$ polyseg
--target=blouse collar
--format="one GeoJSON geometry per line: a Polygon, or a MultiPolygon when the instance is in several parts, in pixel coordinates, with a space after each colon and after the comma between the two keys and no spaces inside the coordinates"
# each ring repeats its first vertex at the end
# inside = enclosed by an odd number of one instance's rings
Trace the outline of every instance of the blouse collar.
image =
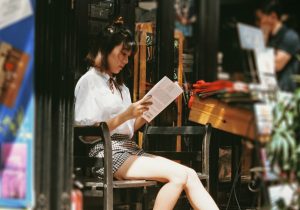
{"type": "MultiPolygon", "coordinates": [[[[92,70],[96,72],[96,73],[102,77],[107,81],[108,81],[111,77],[108,73],[99,71],[93,67],[92,66],[92,70]]],[[[116,77],[115,76],[113,77],[112,78],[112,79],[116,81],[116,77]]]]}

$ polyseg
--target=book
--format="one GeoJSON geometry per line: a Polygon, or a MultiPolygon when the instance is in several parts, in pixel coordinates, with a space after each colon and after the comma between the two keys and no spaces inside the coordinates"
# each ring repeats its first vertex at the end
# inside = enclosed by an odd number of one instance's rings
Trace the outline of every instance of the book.
{"type": "Polygon", "coordinates": [[[168,77],[164,76],[144,97],[146,97],[150,95],[152,96],[152,104],[149,108],[149,110],[143,113],[142,117],[148,122],[149,122],[153,119],[163,110],[173,101],[183,92],[182,88],[178,85],[178,83],[171,81],[168,77]]]}

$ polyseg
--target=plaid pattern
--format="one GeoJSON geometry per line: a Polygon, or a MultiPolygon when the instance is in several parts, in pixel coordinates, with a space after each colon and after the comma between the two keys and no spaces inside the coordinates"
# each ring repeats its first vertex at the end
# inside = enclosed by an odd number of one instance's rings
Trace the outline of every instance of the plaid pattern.
{"type": "MultiPolygon", "coordinates": [[[[112,144],[112,151],[113,173],[115,173],[128,158],[132,155],[136,155],[140,156],[143,155],[147,156],[147,154],[141,149],[138,146],[134,141],[130,139],[128,135],[120,134],[114,134],[111,136],[112,144]]],[[[96,157],[103,158],[104,156],[104,146],[102,141],[98,142],[94,147],[92,147],[89,153],[89,157],[96,157]]],[[[93,168],[93,173],[97,176],[101,178],[104,176],[104,168],[93,168]]]]}

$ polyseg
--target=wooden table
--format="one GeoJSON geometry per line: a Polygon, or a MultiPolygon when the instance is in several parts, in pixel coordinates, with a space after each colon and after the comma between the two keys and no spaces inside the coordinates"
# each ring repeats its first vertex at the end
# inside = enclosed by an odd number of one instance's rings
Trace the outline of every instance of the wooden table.
{"type": "Polygon", "coordinates": [[[251,110],[235,106],[231,106],[219,100],[211,98],[204,99],[200,99],[197,97],[195,97],[194,101],[193,101],[189,116],[189,120],[198,123],[202,124],[211,123],[213,127],[242,137],[253,140],[256,140],[256,130],[254,114],[251,110]]]}
{"type": "MultiPolygon", "coordinates": [[[[220,192],[218,175],[219,163],[219,148],[225,145],[230,145],[232,149],[231,174],[231,182],[232,184],[236,174],[241,174],[240,162],[243,155],[249,162],[247,163],[248,169],[255,166],[260,166],[259,146],[257,147],[254,145],[260,145],[260,143],[265,143],[267,140],[256,135],[256,128],[254,112],[250,109],[243,108],[238,106],[230,105],[219,100],[211,98],[201,99],[195,97],[190,110],[189,117],[190,121],[201,124],[211,123],[213,128],[215,128],[220,131],[212,131],[211,152],[212,156],[210,158],[210,175],[211,193],[215,200],[218,198],[218,192],[220,192]],[[253,143],[254,147],[254,152],[246,157],[245,150],[242,155],[241,144],[241,139],[246,139],[253,143]]],[[[244,161],[241,165],[245,165],[244,161]]],[[[237,179],[241,180],[241,176],[237,179]]]]}

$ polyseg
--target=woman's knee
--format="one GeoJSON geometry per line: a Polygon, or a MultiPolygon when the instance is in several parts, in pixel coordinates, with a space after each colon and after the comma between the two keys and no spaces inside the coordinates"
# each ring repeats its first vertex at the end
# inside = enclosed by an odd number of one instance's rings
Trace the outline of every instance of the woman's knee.
{"type": "Polygon", "coordinates": [[[193,169],[188,167],[186,168],[187,174],[187,178],[188,180],[192,180],[199,179],[197,172],[193,169]]]}
{"type": "Polygon", "coordinates": [[[199,178],[197,173],[194,169],[187,167],[186,167],[183,169],[178,170],[176,173],[170,173],[171,176],[170,181],[175,183],[181,185],[185,186],[189,181],[192,182],[194,182],[198,180],[199,178]]]}
{"type": "Polygon", "coordinates": [[[188,178],[188,174],[186,170],[179,170],[177,171],[176,171],[172,173],[170,173],[169,182],[171,182],[177,185],[181,186],[185,186],[187,184],[188,178]]]}

